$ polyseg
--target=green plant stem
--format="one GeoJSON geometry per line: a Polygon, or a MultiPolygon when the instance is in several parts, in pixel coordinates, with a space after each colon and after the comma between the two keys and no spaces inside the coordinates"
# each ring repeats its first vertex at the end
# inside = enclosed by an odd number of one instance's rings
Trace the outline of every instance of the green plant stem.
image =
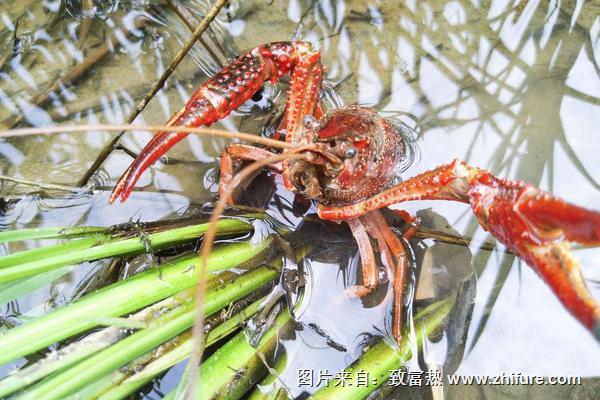
{"type": "MultiPolygon", "coordinates": [[[[199,383],[196,388],[195,399],[238,399],[249,389],[263,377],[267,370],[259,355],[260,352],[267,357],[273,354],[282,330],[290,329],[290,317],[288,312],[284,311],[279,315],[274,324],[264,335],[256,348],[249,345],[245,332],[240,332],[220,348],[199,366],[199,383]]],[[[165,400],[173,400],[175,396],[175,390],[166,395],[165,400]]]]}
{"type": "MultiPolygon", "coordinates": [[[[194,286],[198,277],[199,259],[196,254],[180,258],[159,268],[154,268],[138,274],[127,280],[118,282],[33,321],[10,330],[0,338],[0,365],[43,348],[98,325],[93,317],[109,317],[120,316],[139,309],[194,286]]],[[[258,255],[270,245],[272,239],[269,237],[259,243],[254,244],[247,242],[231,244],[221,247],[212,252],[207,268],[211,271],[227,269],[249,260],[258,255]]]]}
{"type": "Polygon", "coordinates": [[[64,243],[60,243],[48,246],[35,248],[10,254],[0,257],[0,268],[4,268],[17,266],[39,260],[47,259],[53,255],[70,254],[75,251],[87,249],[104,241],[110,241],[110,235],[98,233],[95,233],[88,237],[72,240],[64,243]]]}
{"type": "MultiPolygon", "coordinates": [[[[100,386],[90,397],[87,392],[78,394],[82,399],[93,398],[100,400],[114,400],[123,399],[152,380],[156,376],[164,371],[189,357],[193,347],[191,331],[188,331],[173,340],[177,342],[173,348],[166,352],[162,353],[159,357],[148,363],[146,362],[143,370],[132,375],[126,373],[120,370],[103,379],[104,387],[100,386]],[[97,397],[99,393],[103,393],[101,396],[97,397]]],[[[207,337],[206,347],[208,347],[227,336],[239,328],[241,323],[254,315],[265,298],[261,298],[210,331],[207,337]]],[[[138,370],[133,365],[131,370],[138,370]]]]}
{"type": "MultiPolygon", "coordinates": [[[[19,254],[5,256],[11,258],[11,265],[0,269],[0,283],[22,278],[51,270],[63,266],[120,255],[129,255],[146,251],[148,244],[155,250],[198,237],[207,231],[209,224],[200,224],[149,234],[142,238],[137,237],[133,238],[108,240],[105,244],[101,241],[108,239],[103,235],[95,238],[97,246],[86,241],[95,239],[80,239],[85,241],[81,247],[71,251],[64,251],[65,244],[50,246],[46,252],[35,249],[20,253],[20,257],[30,261],[15,264],[15,258],[19,258],[19,254]],[[36,255],[31,261],[31,253],[36,255]]],[[[251,226],[247,223],[232,218],[219,221],[219,234],[228,233],[232,234],[250,230],[251,226]]],[[[0,257],[0,263],[4,262],[0,257]]]]}
{"type": "Polygon", "coordinates": [[[15,281],[0,284],[0,304],[5,304],[26,294],[30,293],[39,288],[50,283],[64,275],[68,274],[74,267],[65,267],[15,281]]]}
{"type": "MultiPolygon", "coordinates": [[[[32,384],[57,371],[68,367],[98,351],[107,347],[126,336],[127,331],[119,327],[112,326],[88,335],[84,338],[68,345],[29,366],[25,367],[6,377],[0,381],[0,398],[32,384]]],[[[168,311],[178,307],[184,302],[192,298],[193,294],[188,288],[188,293],[182,293],[165,299],[143,309],[128,317],[129,321],[145,324],[168,311]]]]}
{"type": "Polygon", "coordinates": [[[81,227],[61,227],[39,228],[12,230],[0,232],[0,243],[16,241],[30,240],[49,239],[62,238],[64,239],[85,236],[96,233],[103,233],[107,228],[90,226],[83,226],[81,227]]]}
{"type": "Polygon", "coordinates": [[[385,341],[381,341],[373,346],[345,371],[350,374],[345,383],[337,379],[333,379],[325,386],[312,395],[312,399],[346,399],[351,400],[367,398],[376,388],[387,382],[392,371],[396,370],[406,363],[411,357],[415,343],[419,352],[425,338],[442,325],[454,304],[455,296],[431,305],[414,316],[415,323],[414,330],[416,334],[415,342],[407,332],[401,340],[399,349],[393,349],[385,341]],[[364,375],[365,371],[370,381],[368,385],[356,385],[359,373],[364,375]]]}
{"type": "MultiPolygon", "coordinates": [[[[17,399],[36,399],[43,398],[47,400],[61,399],[94,382],[99,378],[145,354],[166,341],[187,329],[193,324],[196,305],[194,301],[190,302],[154,320],[149,327],[133,334],[104,350],[84,360],[73,367],[61,373],[52,376],[21,395],[17,399]]],[[[261,267],[244,274],[222,285],[214,285],[207,293],[204,305],[204,312],[208,315],[212,314],[232,302],[250,293],[276,277],[277,270],[267,267],[261,267]]]]}
{"type": "Polygon", "coordinates": [[[286,368],[288,361],[288,356],[284,353],[278,356],[275,362],[275,366],[269,371],[270,373],[259,383],[255,386],[252,392],[244,397],[248,400],[287,400],[293,397],[287,388],[281,387],[282,385],[279,376],[286,368]]]}

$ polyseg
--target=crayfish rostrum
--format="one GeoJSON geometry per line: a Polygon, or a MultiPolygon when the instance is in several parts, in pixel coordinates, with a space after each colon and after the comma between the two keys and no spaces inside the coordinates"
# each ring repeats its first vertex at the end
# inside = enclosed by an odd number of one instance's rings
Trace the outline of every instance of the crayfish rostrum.
{"type": "MultiPolygon", "coordinates": [[[[398,127],[367,108],[355,106],[325,111],[320,101],[323,72],[319,54],[308,42],[294,41],[260,45],[236,59],[198,89],[185,106],[168,121],[167,125],[195,126],[208,125],[226,116],[253,96],[267,80],[274,82],[284,75],[291,74],[290,86],[284,116],[274,136],[292,144],[278,158],[274,150],[236,143],[228,145],[222,154],[219,193],[223,196],[231,184],[238,164],[243,161],[258,161],[283,174],[285,188],[318,202],[318,214],[321,219],[348,223],[358,244],[362,265],[362,284],[349,289],[354,296],[366,296],[386,280],[392,280],[395,293],[393,334],[399,338],[407,263],[406,251],[401,240],[390,228],[378,209],[410,200],[452,200],[469,204],[482,227],[539,273],[567,309],[598,338],[600,338],[600,309],[588,290],[578,267],[568,248],[570,241],[594,246],[600,244],[600,213],[570,204],[529,184],[495,177],[489,172],[457,160],[403,181],[397,177],[398,165],[405,161],[408,148],[398,127]],[[390,269],[378,269],[371,239],[375,242],[390,269]],[[295,158],[285,159],[285,154],[294,154],[295,158]]],[[[156,134],[116,184],[109,201],[126,200],[142,172],[188,133],[164,132],[156,134]]],[[[405,219],[412,219],[407,213],[401,213],[405,219]]]]}

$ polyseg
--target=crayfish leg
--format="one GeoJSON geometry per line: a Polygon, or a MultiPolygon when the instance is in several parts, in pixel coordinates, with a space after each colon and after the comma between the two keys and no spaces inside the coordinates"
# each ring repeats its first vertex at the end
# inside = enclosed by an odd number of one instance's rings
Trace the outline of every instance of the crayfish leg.
{"type": "MultiPolygon", "coordinates": [[[[393,334],[399,345],[402,334],[402,326],[404,311],[404,306],[409,273],[409,256],[403,243],[391,229],[380,211],[375,211],[368,214],[373,218],[373,222],[384,239],[386,244],[396,260],[394,271],[393,287],[394,291],[394,300],[392,330],[393,334]]],[[[414,218],[407,213],[401,217],[413,222],[414,218]]],[[[407,241],[412,234],[411,227],[404,236],[407,241]]]]}
{"type": "MultiPolygon", "coordinates": [[[[224,150],[221,154],[220,166],[219,193],[219,197],[223,197],[228,190],[233,180],[234,174],[242,161],[257,161],[266,159],[275,155],[274,153],[264,149],[243,144],[233,143],[226,146],[224,150]]],[[[269,168],[276,171],[281,172],[282,168],[281,164],[279,161],[278,163],[270,164],[269,168]]],[[[227,204],[230,205],[234,203],[231,198],[227,200],[227,204]]]]}
{"type": "Polygon", "coordinates": [[[351,286],[348,291],[351,296],[362,298],[373,292],[379,285],[377,265],[369,235],[365,227],[358,217],[357,218],[346,221],[351,230],[352,234],[356,241],[358,246],[361,259],[361,267],[363,279],[362,285],[351,286]]]}
{"type": "Polygon", "coordinates": [[[392,327],[392,333],[398,344],[402,336],[402,327],[404,302],[406,294],[406,286],[408,278],[408,256],[405,248],[401,241],[391,229],[379,211],[375,210],[370,212],[363,217],[347,221],[358,245],[361,258],[361,265],[363,277],[363,285],[350,287],[349,293],[356,297],[363,297],[371,293],[381,284],[393,276],[392,282],[394,293],[392,327]],[[387,270],[385,274],[376,264],[372,247],[369,236],[375,239],[380,253],[387,263],[387,270]]]}

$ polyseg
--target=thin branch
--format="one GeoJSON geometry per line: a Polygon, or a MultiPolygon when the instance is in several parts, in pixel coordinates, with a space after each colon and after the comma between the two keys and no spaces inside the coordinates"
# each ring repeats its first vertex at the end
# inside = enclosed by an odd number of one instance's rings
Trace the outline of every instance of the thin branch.
{"type": "MultiPolygon", "coordinates": [[[[200,36],[199,40],[208,52],[221,67],[227,65],[228,59],[225,52],[218,42],[209,35],[206,40],[203,36],[200,36]]],[[[197,19],[181,1],[177,0],[167,0],[168,4],[189,29],[189,30],[193,32],[196,25],[200,22],[197,19]]],[[[206,29],[210,32],[211,30],[210,26],[206,29]]]]}
{"type": "MultiPolygon", "coordinates": [[[[468,247],[471,242],[472,242],[473,238],[468,236],[460,236],[440,231],[427,229],[422,227],[417,224],[411,224],[408,226],[416,229],[413,237],[421,239],[432,239],[437,242],[468,247]]],[[[480,244],[479,248],[483,250],[492,251],[499,247],[496,241],[486,241],[480,244]]],[[[323,223],[323,221],[315,214],[304,216],[304,221],[308,221],[316,223],[323,223]]],[[[505,253],[513,254],[511,250],[505,247],[505,253]]],[[[236,205],[234,207],[246,212],[246,209],[236,205]]],[[[255,210],[249,207],[248,212],[255,211],[255,210]]],[[[260,209],[259,209],[259,211],[265,211],[260,209]]]]}
{"type": "MultiPolygon", "coordinates": [[[[206,15],[185,45],[177,54],[167,69],[163,73],[163,74],[128,117],[127,123],[132,123],[144,109],[148,103],[163,86],[166,81],[175,70],[185,56],[197,41],[205,30],[206,30],[228,0],[218,0],[217,2],[206,15]]],[[[112,152],[115,146],[126,131],[122,131],[113,138],[101,151],[97,158],[91,166],[78,182],[78,186],[85,186],[91,177],[104,162],[112,152]]]]}
{"type": "Polygon", "coordinates": [[[299,147],[299,145],[285,142],[260,136],[241,132],[231,132],[223,130],[211,128],[176,126],[154,125],[136,125],[114,124],[84,124],[82,125],[59,125],[37,128],[20,128],[0,131],[0,138],[5,137],[12,137],[36,135],[43,135],[67,133],[72,133],[84,131],[137,131],[142,130],[158,132],[168,130],[169,132],[196,133],[207,136],[213,136],[231,139],[238,139],[252,143],[256,143],[275,148],[292,149],[299,147]]]}
{"type": "Polygon", "coordinates": [[[582,175],[596,190],[600,190],[600,183],[592,176],[583,163],[575,151],[571,146],[567,140],[563,131],[558,139],[559,144],[560,143],[567,154],[568,157],[574,165],[575,167],[582,175]]]}
{"type": "Polygon", "coordinates": [[[81,0],[81,15],[79,28],[78,35],[78,48],[82,48],[85,40],[88,34],[92,19],[95,13],[93,0],[81,0]]]}
{"type": "Polygon", "coordinates": [[[565,93],[565,95],[567,95],[575,98],[582,101],[595,105],[600,105],[600,98],[590,95],[587,94],[568,86],[566,86],[565,93]]]}
{"type": "MultiPolygon", "coordinates": [[[[422,239],[432,239],[437,242],[445,243],[449,244],[467,246],[472,242],[472,238],[464,236],[459,236],[437,231],[425,229],[416,226],[417,230],[413,236],[422,239]]],[[[492,251],[497,248],[497,243],[490,241],[485,241],[478,247],[483,250],[492,251]]],[[[505,253],[514,254],[507,248],[505,248],[505,253]]]]}
{"type": "Polygon", "coordinates": [[[40,183],[32,181],[10,177],[4,175],[0,175],[0,181],[4,181],[13,182],[18,184],[36,187],[40,189],[47,190],[53,190],[77,193],[81,192],[85,189],[79,187],[63,186],[63,185],[47,183],[40,183]]]}

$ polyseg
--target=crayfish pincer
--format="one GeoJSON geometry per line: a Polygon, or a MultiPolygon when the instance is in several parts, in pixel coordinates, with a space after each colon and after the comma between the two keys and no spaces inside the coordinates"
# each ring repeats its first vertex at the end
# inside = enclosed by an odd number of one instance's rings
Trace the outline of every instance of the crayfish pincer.
{"type": "MultiPolygon", "coordinates": [[[[326,111],[320,100],[323,71],[319,52],[302,40],[261,45],[240,56],[200,87],[184,107],[169,120],[167,125],[197,126],[208,125],[226,116],[253,96],[267,80],[273,82],[285,75],[291,75],[289,93],[283,118],[274,137],[286,137],[281,154],[277,149],[234,143],[226,147],[221,158],[220,196],[226,196],[235,182],[235,172],[242,161],[253,161],[281,173],[287,189],[318,203],[318,214],[321,219],[348,223],[358,244],[362,265],[362,283],[349,289],[354,296],[367,296],[384,281],[392,281],[395,293],[393,333],[399,339],[401,328],[401,314],[406,282],[407,256],[402,240],[391,230],[379,210],[390,205],[416,200],[450,200],[469,204],[482,227],[539,273],[567,309],[600,340],[600,310],[587,288],[576,261],[569,251],[569,241],[592,246],[600,245],[600,213],[570,204],[529,184],[495,177],[491,173],[457,160],[403,181],[396,175],[400,165],[407,162],[409,147],[399,128],[368,108],[356,106],[326,111]],[[371,238],[389,267],[383,272],[378,268],[371,238]]],[[[163,131],[157,134],[146,146],[116,184],[109,201],[126,200],[142,172],[188,133],[163,131]]]]}

